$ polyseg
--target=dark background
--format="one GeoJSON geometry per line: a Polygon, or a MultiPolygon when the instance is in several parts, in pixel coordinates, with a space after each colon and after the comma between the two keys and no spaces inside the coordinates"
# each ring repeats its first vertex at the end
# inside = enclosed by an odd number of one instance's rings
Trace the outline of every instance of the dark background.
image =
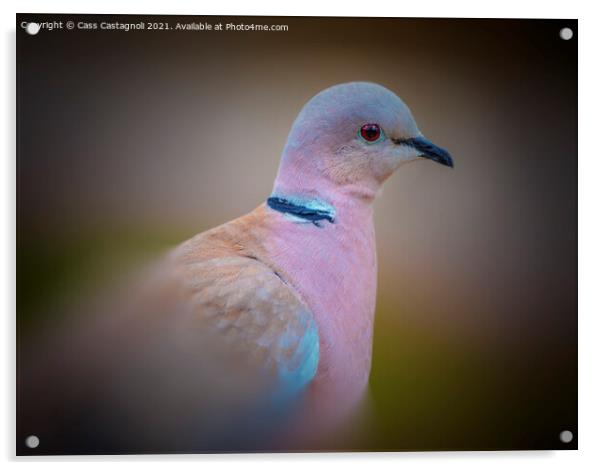
{"type": "Polygon", "coordinates": [[[453,172],[425,162],[404,167],[388,183],[374,206],[380,266],[371,390],[375,419],[355,448],[361,450],[528,449],[577,448],[577,20],[515,20],[220,17],[154,17],[27,14],[17,16],[17,255],[18,349],[22,349],[76,297],[85,296],[119,273],[195,234],[252,210],[269,195],[286,135],[301,106],[317,92],[336,83],[359,80],[378,82],[396,92],[411,108],[422,133],[451,152],[457,165],[453,172]],[[28,36],[20,25],[21,21],[140,21],[288,24],[289,32],[78,31],[54,30],[28,36]],[[568,428],[576,437],[569,445],[559,442],[559,433],[568,428]],[[569,26],[576,35],[569,42],[559,38],[559,29],[569,26]]]}

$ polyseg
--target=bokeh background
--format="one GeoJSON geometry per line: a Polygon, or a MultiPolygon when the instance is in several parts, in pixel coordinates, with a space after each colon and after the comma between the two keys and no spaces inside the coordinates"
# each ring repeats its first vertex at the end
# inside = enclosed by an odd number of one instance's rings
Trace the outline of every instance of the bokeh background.
{"type": "Polygon", "coordinates": [[[453,171],[426,161],[406,166],[389,180],[374,207],[380,265],[371,387],[375,418],[353,448],[360,450],[526,449],[577,448],[577,22],[573,20],[514,20],[221,17],[167,17],[19,15],[17,19],[17,245],[18,349],[26,348],[39,329],[58,318],[69,299],[91,292],[131,266],[151,258],[195,234],[252,210],[268,197],[289,127],[304,103],[317,92],[336,83],[359,80],[375,81],[393,90],[409,105],[424,135],[451,152],[457,165],[453,171]],[[288,32],[43,31],[31,37],[19,26],[22,21],[71,21],[197,21],[288,25],[288,32]],[[569,26],[576,35],[570,41],[560,39],[559,29],[569,26]],[[558,434],[567,428],[576,438],[563,445],[558,434]]]}

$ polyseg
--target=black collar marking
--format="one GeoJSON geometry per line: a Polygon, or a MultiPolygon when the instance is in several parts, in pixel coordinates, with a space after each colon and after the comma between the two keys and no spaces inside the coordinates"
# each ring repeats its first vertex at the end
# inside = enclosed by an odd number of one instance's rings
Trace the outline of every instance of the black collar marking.
{"type": "Polygon", "coordinates": [[[312,222],[315,226],[320,227],[319,221],[324,220],[334,223],[334,218],[327,210],[312,209],[302,205],[295,204],[285,198],[275,197],[268,197],[267,202],[268,206],[273,209],[286,214],[290,214],[308,221],[312,222]]]}

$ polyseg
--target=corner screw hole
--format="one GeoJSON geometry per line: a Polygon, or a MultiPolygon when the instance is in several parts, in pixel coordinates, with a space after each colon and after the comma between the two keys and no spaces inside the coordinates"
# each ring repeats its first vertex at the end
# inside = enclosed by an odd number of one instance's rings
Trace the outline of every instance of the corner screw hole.
{"type": "Polygon", "coordinates": [[[30,435],[25,439],[25,443],[28,448],[33,449],[38,447],[40,443],[40,442],[39,438],[35,435],[30,435]]]}
{"type": "Polygon", "coordinates": [[[25,29],[28,34],[33,35],[37,35],[40,30],[40,25],[37,23],[33,22],[27,24],[25,29]]]}
{"type": "Polygon", "coordinates": [[[571,28],[565,27],[560,30],[559,34],[562,40],[570,40],[573,36],[573,32],[571,28]]]}

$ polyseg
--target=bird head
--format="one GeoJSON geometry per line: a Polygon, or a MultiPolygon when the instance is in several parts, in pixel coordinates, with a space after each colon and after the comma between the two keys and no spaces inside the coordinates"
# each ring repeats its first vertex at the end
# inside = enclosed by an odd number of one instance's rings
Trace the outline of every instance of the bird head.
{"type": "Polygon", "coordinates": [[[422,159],[427,159],[453,168],[453,160],[448,152],[430,142],[421,134],[407,105],[394,93],[380,85],[364,82],[353,82],[333,86],[315,95],[302,109],[293,125],[283,152],[278,176],[274,190],[275,193],[297,192],[344,191],[349,188],[355,193],[368,197],[375,194],[381,184],[398,168],[404,163],[422,159]]]}

